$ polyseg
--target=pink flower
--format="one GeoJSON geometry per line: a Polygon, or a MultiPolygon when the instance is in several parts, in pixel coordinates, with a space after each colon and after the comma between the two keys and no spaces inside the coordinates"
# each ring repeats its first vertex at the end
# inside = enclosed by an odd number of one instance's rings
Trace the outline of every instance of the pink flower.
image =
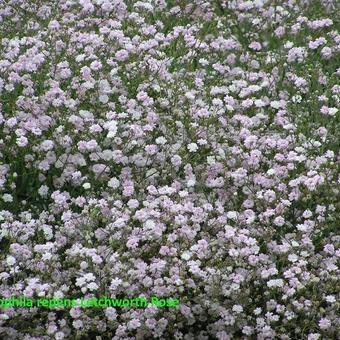
{"type": "Polygon", "coordinates": [[[318,323],[319,327],[323,330],[328,329],[331,325],[331,323],[329,319],[325,318],[321,318],[318,323]]]}
{"type": "Polygon", "coordinates": [[[129,53],[125,50],[120,50],[116,52],[115,57],[118,61],[124,61],[128,59],[129,55],[129,53]]]}

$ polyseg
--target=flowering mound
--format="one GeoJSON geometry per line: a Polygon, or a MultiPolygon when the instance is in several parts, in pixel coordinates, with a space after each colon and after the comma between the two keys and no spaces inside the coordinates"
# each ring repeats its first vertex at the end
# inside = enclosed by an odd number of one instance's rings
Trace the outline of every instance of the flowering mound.
{"type": "Polygon", "coordinates": [[[108,297],[113,299],[152,298],[179,300],[176,306],[117,307],[93,308],[58,306],[54,308],[5,306],[0,307],[0,339],[103,339],[222,339],[336,339],[340,326],[339,280],[340,234],[340,115],[339,111],[340,41],[337,1],[256,1],[76,0],[44,1],[8,0],[0,3],[0,298],[18,297],[55,299],[108,297]]]}

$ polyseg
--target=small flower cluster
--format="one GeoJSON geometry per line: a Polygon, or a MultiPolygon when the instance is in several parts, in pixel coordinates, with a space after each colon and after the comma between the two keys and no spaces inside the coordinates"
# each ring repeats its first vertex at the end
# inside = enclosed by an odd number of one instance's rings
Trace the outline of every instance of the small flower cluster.
{"type": "Polygon", "coordinates": [[[279,339],[337,339],[340,327],[340,232],[340,112],[339,22],[335,0],[297,1],[189,1],[69,0],[51,1],[8,0],[0,3],[0,290],[2,297],[20,296],[53,298],[107,296],[112,298],[159,297],[179,299],[180,303],[176,308],[65,308],[0,308],[0,338],[29,340],[68,339],[174,339],[178,340],[279,339]]]}

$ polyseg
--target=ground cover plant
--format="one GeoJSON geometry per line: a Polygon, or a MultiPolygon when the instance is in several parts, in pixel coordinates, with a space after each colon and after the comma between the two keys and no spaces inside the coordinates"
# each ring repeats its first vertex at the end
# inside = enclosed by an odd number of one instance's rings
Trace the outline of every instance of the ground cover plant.
{"type": "Polygon", "coordinates": [[[127,0],[8,0],[0,2],[0,297],[20,296],[35,298],[87,298],[105,296],[112,298],[158,297],[179,299],[179,305],[174,307],[40,308],[0,307],[0,339],[55,339],[201,339],[338,339],[340,326],[339,278],[340,238],[340,140],[339,85],[340,67],[339,2],[335,0],[242,1],[164,0],[133,1],[127,0]]]}

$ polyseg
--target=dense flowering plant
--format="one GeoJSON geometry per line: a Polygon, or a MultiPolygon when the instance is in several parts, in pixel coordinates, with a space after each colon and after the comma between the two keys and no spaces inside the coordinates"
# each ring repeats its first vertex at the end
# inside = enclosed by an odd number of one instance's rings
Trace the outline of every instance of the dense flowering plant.
{"type": "Polygon", "coordinates": [[[99,297],[169,297],[179,299],[180,304],[174,308],[113,308],[0,308],[0,339],[62,339],[221,339],[337,339],[340,327],[340,232],[340,119],[339,106],[340,46],[338,1],[332,0],[272,1],[134,0],[5,0],[0,4],[0,297],[23,296],[35,298],[99,297]]]}

